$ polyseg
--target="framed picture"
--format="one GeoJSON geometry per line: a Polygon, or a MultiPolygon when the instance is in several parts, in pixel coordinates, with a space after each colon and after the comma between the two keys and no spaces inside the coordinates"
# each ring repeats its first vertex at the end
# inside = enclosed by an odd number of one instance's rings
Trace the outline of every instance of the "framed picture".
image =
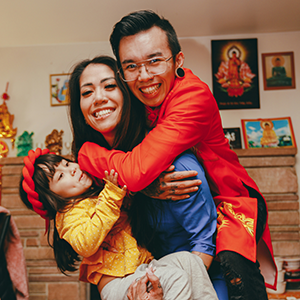
{"type": "Polygon", "coordinates": [[[279,52],[275,53],[266,53],[262,54],[263,77],[264,85],[264,90],[289,89],[295,88],[295,81],[294,60],[294,56],[293,52],[279,52]]]}
{"type": "Polygon", "coordinates": [[[69,90],[68,92],[69,86],[68,84],[69,80],[69,75],[71,74],[54,74],[50,75],[50,102],[51,106],[67,105],[70,103],[69,98],[69,90]]]}
{"type": "Polygon", "coordinates": [[[242,128],[245,145],[245,149],[252,148],[259,148],[282,147],[289,148],[296,147],[296,143],[292,125],[291,118],[289,117],[282,117],[284,118],[260,119],[245,119],[241,120],[242,124],[242,128]]]}
{"type": "Polygon", "coordinates": [[[227,139],[231,149],[240,149],[242,148],[241,143],[241,137],[240,128],[223,128],[224,134],[227,139]]]}
{"type": "Polygon", "coordinates": [[[257,38],[251,39],[223,40],[211,40],[212,53],[213,93],[220,110],[229,109],[243,109],[260,108],[259,92],[258,67],[257,38]]]}

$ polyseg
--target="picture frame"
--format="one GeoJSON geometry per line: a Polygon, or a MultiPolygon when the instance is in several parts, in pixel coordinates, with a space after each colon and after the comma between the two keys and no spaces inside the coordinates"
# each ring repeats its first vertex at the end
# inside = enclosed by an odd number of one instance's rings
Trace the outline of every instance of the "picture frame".
{"type": "Polygon", "coordinates": [[[69,87],[68,82],[69,84],[69,78],[70,74],[62,73],[64,74],[51,74],[50,77],[50,105],[53,106],[67,105],[70,103],[69,94],[69,87]]]}
{"type": "Polygon", "coordinates": [[[295,89],[295,81],[294,58],[294,52],[276,52],[274,53],[262,53],[263,80],[264,84],[264,90],[295,89]]]}
{"type": "Polygon", "coordinates": [[[227,139],[231,149],[241,149],[242,147],[241,139],[241,135],[240,128],[223,128],[224,134],[227,139]]]}
{"type": "Polygon", "coordinates": [[[231,109],[251,109],[260,108],[259,91],[258,53],[257,46],[257,38],[251,38],[247,39],[223,40],[211,40],[211,47],[213,87],[213,93],[220,110],[231,109]]]}
{"type": "Polygon", "coordinates": [[[252,148],[295,148],[296,144],[295,137],[292,124],[290,117],[284,117],[280,118],[256,119],[241,119],[243,135],[246,150],[247,149],[252,148]]]}

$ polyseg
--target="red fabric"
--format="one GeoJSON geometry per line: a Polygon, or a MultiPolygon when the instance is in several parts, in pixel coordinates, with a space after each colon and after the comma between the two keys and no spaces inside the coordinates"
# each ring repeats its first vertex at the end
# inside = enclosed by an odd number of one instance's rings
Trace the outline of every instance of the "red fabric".
{"type": "MultiPolygon", "coordinates": [[[[258,191],[258,187],[239,163],[237,155],[231,150],[223,132],[219,111],[215,100],[207,85],[198,78],[189,70],[185,68],[185,76],[176,80],[173,88],[161,105],[157,125],[146,137],[143,142],[131,151],[126,153],[116,150],[111,151],[91,143],[85,143],[81,149],[78,158],[79,164],[84,163],[87,171],[96,177],[103,178],[105,170],[114,169],[118,171],[120,185],[126,185],[130,191],[136,192],[146,187],[163,171],[170,166],[177,155],[190,148],[195,146],[196,154],[206,170],[208,181],[213,192],[221,197],[225,197],[228,203],[239,201],[238,212],[254,220],[253,228],[256,228],[257,205],[255,200],[253,201],[243,183],[258,191]]],[[[231,231],[236,227],[232,224],[224,229],[228,234],[217,250],[218,252],[224,248],[239,253],[252,261],[256,260],[256,249],[255,236],[253,237],[242,227],[243,237],[246,241],[246,245],[236,244],[231,231]]],[[[276,284],[276,267],[273,258],[273,253],[269,229],[267,225],[262,238],[267,250],[263,257],[269,261],[267,271],[261,270],[272,275],[267,277],[272,279],[265,284],[271,288],[276,284]]],[[[215,199],[219,203],[221,199],[215,199]]]]}

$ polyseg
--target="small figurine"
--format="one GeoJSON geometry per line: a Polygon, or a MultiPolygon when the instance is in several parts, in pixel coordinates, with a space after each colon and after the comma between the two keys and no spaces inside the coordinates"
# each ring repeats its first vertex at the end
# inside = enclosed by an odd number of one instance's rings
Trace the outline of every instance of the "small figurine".
{"type": "Polygon", "coordinates": [[[62,136],[64,132],[62,129],[59,133],[58,130],[54,129],[51,134],[47,135],[46,138],[45,143],[45,147],[51,151],[49,152],[53,152],[58,155],[61,155],[62,145],[62,136]]]}
{"type": "Polygon", "coordinates": [[[30,149],[31,150],[33,148],[33,144],[32,135],[35,133],[31,132],[29,135],[28,131],[24,131],[21,135],[16,138],[16,140],[17,156],[27,156],[30,149]]]}
{"type": "Polygon", "coordinates": [[[10,138],[12,143],[12,147],[14,147],[15,136],[17,131],[17,128],[13,128],[14,115],[11,115],[9,112],[5,101],[10,99],[8,98],[10,98],[7,92],[9,83],[7,83],[5,92],[2,94],[1,98],[3,99],[3,103],[0,107],[0,137],[3,138],[10,138]]]}

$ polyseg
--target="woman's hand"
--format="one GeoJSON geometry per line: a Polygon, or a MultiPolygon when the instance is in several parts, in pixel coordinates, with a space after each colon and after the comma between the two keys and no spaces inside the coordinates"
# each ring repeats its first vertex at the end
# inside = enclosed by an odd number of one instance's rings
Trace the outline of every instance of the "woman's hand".
{"type": "Polygon", "coordinates": [[[129,287],[127,296],[129,300],[163,300],[163,291],[158,277],[154,275],[154,274],[151,269],[146,269],[146,275],[142,277],[139,281],[134,281],[129,287]],[[151,288],[149,291],[148,284],[151,283],[151,288]]]}
{"type": "Polygon", "coordinates": [[[175,167],[172,165],[165,171],[155,180],[147,187],[144,190],[140,191],[149,197],[164,200],[178,200],[190,198],[189,194],[198,190],[198,186],[202,184],[201,180],[195,179],[188,179],[195,176],[199,173],[196,171],[184,171],[174,172],[175,167]]]}

